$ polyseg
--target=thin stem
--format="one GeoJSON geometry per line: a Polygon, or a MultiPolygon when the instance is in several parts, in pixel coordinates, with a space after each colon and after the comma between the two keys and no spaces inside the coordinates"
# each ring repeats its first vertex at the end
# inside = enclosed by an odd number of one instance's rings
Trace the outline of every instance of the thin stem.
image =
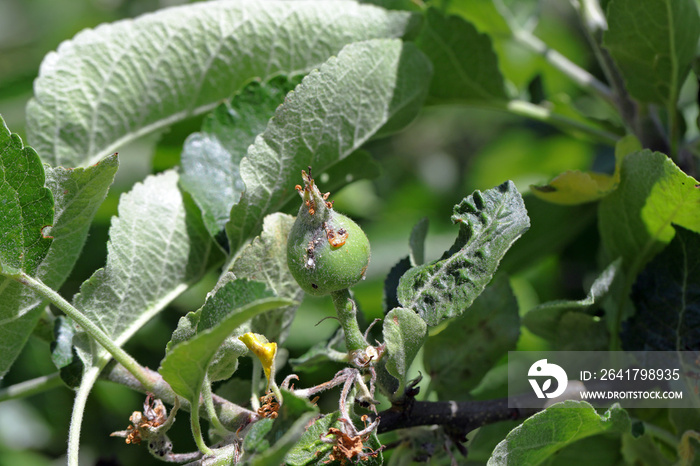
{"type": "Polygon", "coordinates": [[[582,0],[578,11],[584,25],[584,31],[589,43],[606,78],[610,84],[615,97],[615,107],[618,111],[629,132],[638,135],[636,120],[636,106],[630,99],[621,76],[608,52],[601,47],[602,34],[607,27],[606,19],[597,0],[582,0]]]}
{"type": "Polygon", "coordinates": [[[253,362],[253,367],[251,377],[251,406],[253,410],[257,411],[260,407],[260,395],[258,389],[261,376],[262,372],[262,366],[258,358],[252,358],[253,362]]]}
{"type": "Polygon", "coordinates": [[[0,389],[0,402],[6,401],[12,399],[22,398],[31,396],[35,394],[44,392],[63,385],[58,372],[48,375],[39,377],[0,389]]]}
{"type": "MultiPolygon", "coordinates": [[[[147,389],[129,372],[122,366],[112,361],[102,373],[101,377],[112,382],[122,385],[144,394],[149,392],[166,403],[173,405],[177,396],[169,385],[159,373],[146,369],[154,381],[153,387],[147,389]]],[[[211,394],[212,401],[221,423],[229,430],[234,431],[243,426],[248,424],[257,417],[256,413],[233,403],[215,394],[211,394]]],[[[188,400],[180,398],[180,409],[191,412],[191,406],[188,400]]],[[[204,414],[208,416],[206,408],[204,414]]],[[[199,400],[202,405],[204,400],[199,400]]]]}
{"type": "Polygon", "coordinates": [[[368,345],[359,327],[356,316],[357,310],[355,303],[351,298],[348,288],[342,290],[330,293],[336,310],[337,315],[343,329],[348,354],[356,351],[365,349],[368,345]]]}
{"type": "Polygon", "coordinates": [[[18,276],[12,276],[12,278],[33,290],[46,299],[50,301],[77,323],[101,345],[116,360],[126,368],[147,388],[151,387],[153,383],[147,371],[130,355],[116,344],[106,333],[90,320],[76,308],[66,301],[62,296],[39,280],[21,272],[18,276]]]}
{"type": "Polygon", "coordinates": [[[68,441],[68,450],[67,454],[68,458],[67,466],[79,466],[79,457],[80,435],[84,412],[88,397],[91,390],[101,371],[101,367],[97,366],[93,366],[86,370],[76,393],[71,418],[68,441]]]}
{"type": "Polygon", "coordinates": [[[208,455],[213,455],[213,451],[207,446],[203,438],[200,422],[199,409],[200,406],[199,403],[192,403],[191,406],[190,419],[191,429],[193,436],[195,442],[198,448],[203,454],[208,455]]]}
{"type": "Polygon", "coordinates": [[[216,412],[212,396],[211,385],[209,381],[208,374],[205,378],[203,385],[202,395],[206,412],[210,422],[219,435],[225,436],[230,433],[220,421],[216,412]]]}
{"type": "Polygon", "coordinates": [[[587,134],[606,144],[614,145],[619,140],[620,136],[610,132],[594,127],[573,119],[558,114],[544,107],[522,100],[513,100],[503,103],[494,102],[488,104],[488,108],[505,111],[521,116],[548,123],[553,125],[567,128],[587,134]]]}
{"type": "Polygon", "coordinates": [[[563,73],[584,89],[590,91],[599,96],[616,108],[615,96],[612,90],[604,83],[557,51],[551,48],[540,39],[529,32],[519,27],[512,20],[509,21],[513,36],[516,41],[543,57],[546,61],[563,73]]]}

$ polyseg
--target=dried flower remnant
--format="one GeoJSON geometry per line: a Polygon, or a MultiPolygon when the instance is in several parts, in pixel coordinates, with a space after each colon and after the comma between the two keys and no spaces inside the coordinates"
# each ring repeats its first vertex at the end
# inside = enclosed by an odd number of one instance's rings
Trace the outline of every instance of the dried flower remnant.
{"type": "Polygon", "coordinates": [[[357,462],[361,460],[366,460],[371,457],[376,458],[382,449],[365,451],[364,443],[367,442],[373,430],[373,426],[367,427],[368,415],[363,415],[361,419],[365,424],[366,428],[362,431],[357,433],[357,435],[352,436],[340,429],[331,427],[326,434],[322,436],[321,440],[325,443],[332,443],[333,447],[327,462],[339,461],[341,465],[345,465],[349,462],[357,462]]]}
{"type": "Polygon", "coordinates": [[[280,406],[276,399],[275,395],[271,392],[269,392],[260,398],[261,405],[257,412],[260,417],[265,418],[269,418],[273,419],[277,418],[280,406]]]}

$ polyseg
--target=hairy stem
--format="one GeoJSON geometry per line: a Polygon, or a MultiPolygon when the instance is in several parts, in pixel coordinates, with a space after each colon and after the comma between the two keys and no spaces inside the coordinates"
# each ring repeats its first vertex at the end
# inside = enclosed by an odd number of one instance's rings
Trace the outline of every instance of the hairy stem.
{"type": "Polygon", "coordinates": [[[356,306],[351,297],[348,288],[342,290],[330,293],[336,310],[337,316],[340,322],[344,332],[345,340],[348,353],[362,350],[368,346],[360,329],[356,318],[357,310],[356,306]]]}
{"type": "Polygon", "coordinates": [[[57,372],[52,374],[35,378],[30,380],[24,381],[14,385],[0,389],[0,402],[7,401],[7,400],[27,397],[50,390],[63,385],[59,373],[57,372]]]}
{"type": "Polygon", "coordinates": [[[116,360],[131,372],[145,387],[149,388],[153,383],[147,371],[130,355],[116,344],[106,333],[66,300],[62,296],[39,280],[23,273],[16,276],[12,276],[12,278],[33,290],[52,303],[77,323],[108,352],[116,360]]]}
{"type": "Polygon", "coordinates": [[[208,418],[212,425],[219,435],[226,436],[229,432],[219,419],[214,406],[211,387],[208,376],[206,375],[202,391],[203,401],[208,418]]]}
{"type": "Polygon", "coordinates": [[[79,466],[80,435],[84,412],[88,397],[91,390],[100,373],[101,367],[97,366],[92,366],[85,371],[82,379],[75,396],[71,418],[68,441],[68,450],[67,454],[68,458],[67,462],[68,466],[79,466]]]}
{"type": "Polygon", "coordinates": [[[195,442],[198,448],[203,454],[208,455],[213,455],[213,451],[207,446],[203,438],[201,429],[199,411],[200,406],[198,403],[191,405],[190,419],[191,429],[193,436],[195,442]]]}
{"type": "MultiPolygon", "coordinates": [[[[173,406],[177,396],[167,382],[157,372],[145,369],[149,373],[149,377],[155,382],[149,390],[120,364],[113,362],[106,367],[101,376],[105,379],[125,386],[142,393],[150,392],[157,398],[173,406]]],[[[221,423],[227,430],[235,431],[258,418],[256,413],[233,403],[215,394],[211,394],[212,403],[221,423]]],[[[191,405],[186,399],[180,398],[180,409],[191,412],[191,405]]],[[[204,417],[208,418],[208,413],[205,406],[204,417]]],[[[200,404],[205,403],[201,399],[200,404]]]]}

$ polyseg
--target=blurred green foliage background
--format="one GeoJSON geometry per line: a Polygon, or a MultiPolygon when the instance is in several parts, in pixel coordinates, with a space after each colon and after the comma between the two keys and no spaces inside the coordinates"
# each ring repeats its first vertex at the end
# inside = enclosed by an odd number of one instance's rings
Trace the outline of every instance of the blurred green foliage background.
{"type": "MultiPolygon", "coordinates": [[[[430,220],[426,259],[433,260],[452,244],[458,230],[450,223],[451,207],[475,189],[487,189],[512,178],[523,195],[529,192],[529,185],[543,183],[566,169],[611,171],[614,163],[612,148],[582,140],[541,123],[487,109],[431,106],[405,131],[390,138],[371,142],[367,148],[384,168],[380,179],[358,182],[333,195],[336,208],[360,221],[372,243],[372,257],[367,280],[355,288],[356,295],[368,321],[383,315],[382,300],[383,281],[392,266],[408,253],[408,238],[412,227],[424,216],[430,220]]],[[[24,109],[43,56],[82,29],[185,2],[174,0],[1,0],[0,5],[0,111],[12,131],[24,136],[24,109]]],[[[510,274],[522,314],[538,303],[555,298],[581,299],[595,271],[598,240],[593,206],[553,207],[526,195],[534,229],[548,229],[547,241],[536,255],[527,233],[506,257],[502,268],[510,274]],[[566,231],[557,230],[558,219],[566,219],[566,231]]],[[[0,466],[63,464],[73,393],[65,387],[24,400],[0,403],[0,466]]],[[[119,196],[147,174],[177,165],[184,138],[200,128],[201,119],[194,119],[120,150],[121,165],[115,184],[97,216],[81,260],[61,292],[68,300],[95,270],[104,265],[110,219],[116,212],[119,196]]],[[[82,437],[83,464],[145,464],[146,451],[108,436],[110,432],[127,428],[130,412],[141,409],[143,396],[103,381],[97,385],[88,406],[82,437]]],[[[575,85],[540,59],[510,43],[498,43],[496,48],[512,92],[535,103],[545,99],[564,108],[573,105],[591,115],[607,116],[605,107],[579,92],[575,85]]],[[[199,307],[218,277],[211,275],[174,302],[172,306],[140,331],[126,348],[142,363],[156,370],[164,354],[164,348],[180,316],[199,307]]],[[[535,33],[575,62],[597,74],[594,62],[569,2],[540,2],[535,33]]],[[[329,299],[307,298],[301,307],[286,345],[291,357],[301,355],[306,348],[332,334],[338,323],[333,320],[318,321],[334,313],[329,299]]],[[[46,341],[34,337],[2,383],[3,387],[54,371],[46,341]]],[[[184,414],[171,433],[177,453],[195,449],[184,414]]],[[[324,373],[301,374],[300,385],[307,386],[328,379],[339,367],[328,367],[324,373]]],[[[543,349],[544,342],[523,329],[519,345],[521,349],[543,349]]],[[[245,360],[236,376],[244,378],[251,365],[245,360]]],[[[529,9],[537,2],[524,2],[529,9]]]]}

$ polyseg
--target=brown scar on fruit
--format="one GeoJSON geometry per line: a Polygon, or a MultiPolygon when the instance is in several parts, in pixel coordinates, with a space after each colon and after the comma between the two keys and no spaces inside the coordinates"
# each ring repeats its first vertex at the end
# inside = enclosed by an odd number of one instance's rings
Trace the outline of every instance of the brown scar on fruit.
{"type": "Polygon", "coordinates": [[[305,205],[306,205],[308,209],[309,215],[313,216],[315,213],[315,202],[312,200],[305,200],[305,205]]]}
{"type": "Polygon", "coordinates": [[[315,243],[313,239],[308,243],[306,251],[307,256],[306,257],[305,267],[308,269],[312,269],[315,268],[315,251],[314,253],[315,247],[315,243]]]}
{"type": "Polygon", "coordinates": [[[327,228],[324,223],[324,228],[326,228],[326,232],[327,238],[331,246],[335,248],[338,248],[344,245],[347,239],[349,234],[345,229],[341,227],[338,231],[335,231],[331,228],[327,228]]]}

